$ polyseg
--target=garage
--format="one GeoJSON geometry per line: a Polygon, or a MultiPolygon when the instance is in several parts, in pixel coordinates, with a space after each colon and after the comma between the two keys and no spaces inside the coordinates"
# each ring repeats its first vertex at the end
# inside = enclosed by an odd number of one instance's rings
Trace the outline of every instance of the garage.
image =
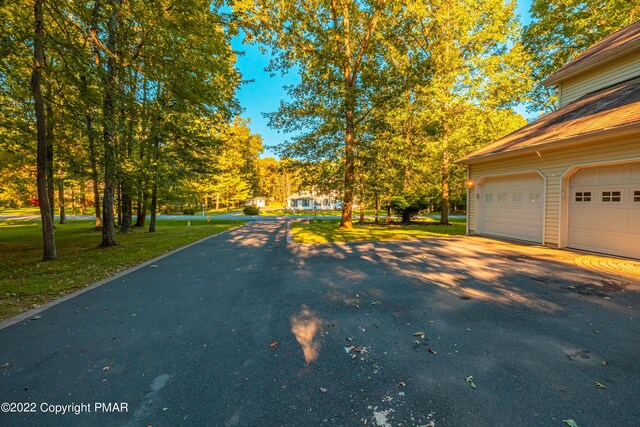
{"type": "Polygon", "coordinates": [[[567,247],[640,259],[640,162],[607,166],[591,167],[579,169],[569,180],[569,205],[567,247]]]}
{"type": "Polygon", "coordinates": [[[479,184],[477,196],[478,206],[477,233],[539,243],[543,242],[544,192],[544,180],[537,172],[484,178],[479,184]]]}

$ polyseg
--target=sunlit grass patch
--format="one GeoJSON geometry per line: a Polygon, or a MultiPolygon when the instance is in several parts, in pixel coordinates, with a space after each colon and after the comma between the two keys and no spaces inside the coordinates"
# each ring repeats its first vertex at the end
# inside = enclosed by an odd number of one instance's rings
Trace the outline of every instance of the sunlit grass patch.
{"type": "Polygon", "coordinates": [[[464,235],[466,230],[466,222],[462,221],[453,222],[449,225],[439,225],[437,221],[430,219],[426,219],[407,225],[399,223],[384,224],[384,223],[376,224],[369,222],[362,225],[354,223],[354,230],[338,230],[339,220],[320,220],[307,223],[295,222],[291,224],[291,230],[295,243],[322,243],[364,241],[394,240],[423,238],[441,236],[464,235]]]}
{"type": "Polygon", "coordinates": [[[0,315],[0,319],[6,319],[22,311],[52,300],[142,262],[203,238],[243,224],[239,221],[222,221],[208,222],[204,220],[190,220],[190,227],[187,220],[158,220],[156,233],[149,233],[144,229],[135,229],[133,233],[117,234],[118,246],[104,249],[98,248],[101,238],[101,231],[95,230],[93,221],[70,221],[64,225],[56,224],[55,234],[59,259],[51,262],[41,262],[42,248],[40,223],[36,221],[0,221],[0,315]]]}

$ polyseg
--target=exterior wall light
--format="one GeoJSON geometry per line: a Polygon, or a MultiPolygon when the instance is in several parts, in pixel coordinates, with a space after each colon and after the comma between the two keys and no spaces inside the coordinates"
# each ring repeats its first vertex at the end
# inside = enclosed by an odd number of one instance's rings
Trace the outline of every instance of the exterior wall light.
{"type": "Polygon", "coordinates": [[[465,184],[467,188],[473,188],[475,184],[476,183],[472,180],[467,180],[465,184]]]}

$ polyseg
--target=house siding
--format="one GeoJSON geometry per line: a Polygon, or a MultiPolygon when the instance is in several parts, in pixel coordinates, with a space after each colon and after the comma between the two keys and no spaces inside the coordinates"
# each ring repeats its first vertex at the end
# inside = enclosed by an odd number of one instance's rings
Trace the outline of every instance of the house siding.
{"type": "Polygon", "coordinates": [[[586,94],[638,76],[640,75],[640,56],[636,51],[634,54],[626,56],[595,69],[575,77],[563,80],[559,86],[558,102],[560,107],[568,104],[576,100],[586,94]]]}
{"type": "MultiPolygon", "coordinates": [[[[562,189],[562,177],[572,166],[640,159],[640,135],[632,138],[586,144],[572,148],[564,149],[558,148],[539,151],[505,159],[489,159],[485,162],[470,164],[469,169],[470,179],[475,182],[482,178],[496,175],[515,174],[522,173],[526,171],[538,171],[546,178],[545,203],[545,217],[544,245],[556,247],[560,244],[560,200],[562,189]]],[[[468,211],[469,231],[471,235],[476,233],[476,198],[477,188],[470,189],[468,211]]]]}

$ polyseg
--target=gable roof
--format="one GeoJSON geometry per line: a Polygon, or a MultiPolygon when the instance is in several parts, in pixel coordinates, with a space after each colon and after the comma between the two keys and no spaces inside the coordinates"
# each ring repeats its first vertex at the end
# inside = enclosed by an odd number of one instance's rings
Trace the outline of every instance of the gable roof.
{"type": "Polygon", "coordinates": [[[586,50],[545,79],[542,83],[547,86],[557,85],[560,81],[586,71],[636,50],[640,50],[640,20],[606,37],[586,50]]]}
{"type": "Polygon", "coordinates": [[[479,158],[522,150],[529,148],[533,149],[547,144],[567,142],[575,137],[610,131],[634,124],[640,125],[640,77],[632,79],[586,95],[575,101],[537,120],[481,149],[474,152],[457,161],[463,163],[469,163],[479,158]]]}

